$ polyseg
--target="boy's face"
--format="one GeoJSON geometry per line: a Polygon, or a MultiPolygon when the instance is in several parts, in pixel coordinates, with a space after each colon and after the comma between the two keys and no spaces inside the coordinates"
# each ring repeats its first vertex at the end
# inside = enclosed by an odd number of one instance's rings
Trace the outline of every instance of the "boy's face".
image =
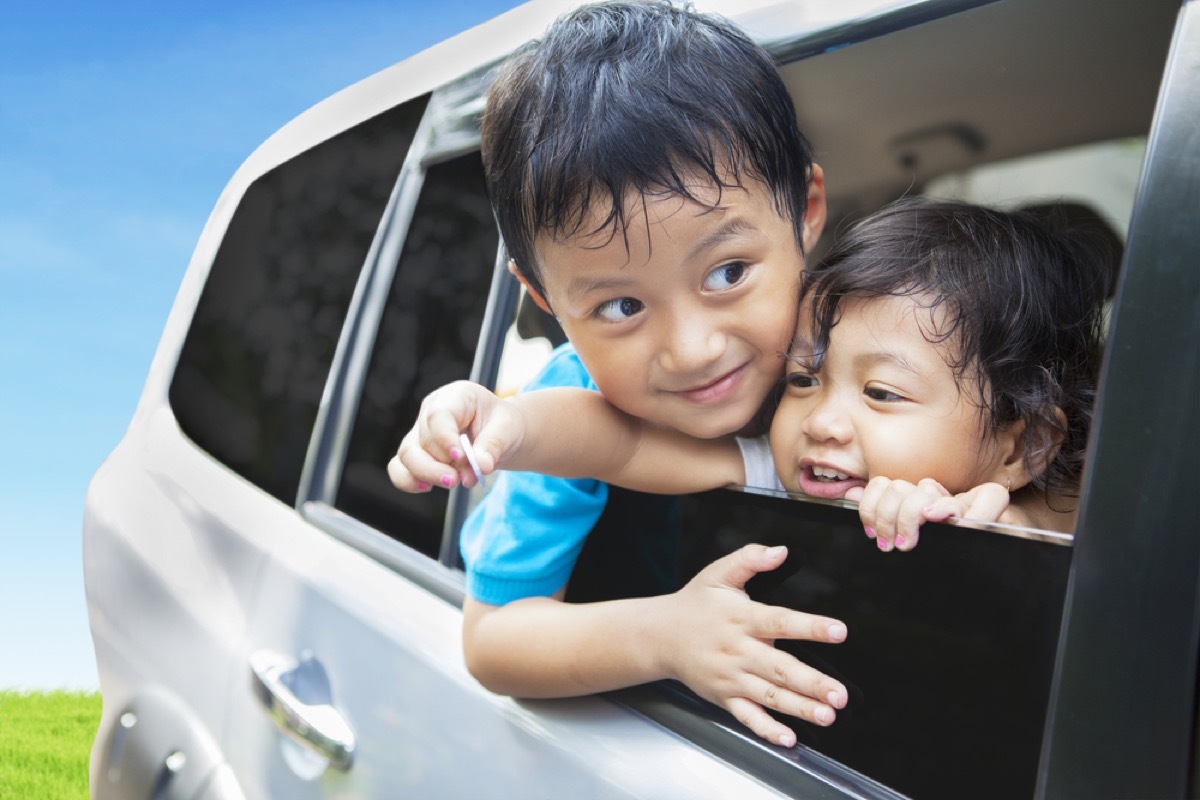
{"type": "MultiPolygon", "coordinates": [[[[582,234],[560,242],[544,236],[536,242],[547,301],[601,392],[615,406],[631,415],[705,439],[733,433],[747,426],[782,374],[784,353],[794,329],[799,281],[805,263],[790,221],[776,213],[768,188],[756,181],[746,181],[746,188],[718,190],[704,183],[693,191],[700,200],[720,204],[716,209],[670,194],[631,198],[624,235],[609,228],[592,235],[582,234]]],[[[824,219],[824,193],[819,168],[815,168],[806,227],[806,247],[815,242],[824,219]]],[[[604,217],[599,214],[582,231],[593,231],[604,217]]]]}
{"type": "MultiPolygon", "coordinates": [[[[944,353],[948,343],[932,344],[926,335],[938,320],[911,298],[843,299],[838,323],[833,327],[825,357],[816,375],[789,362],[787,384],[771,426],[770,439],[777,471],[785,487],[815,497],[836,498],[878,476],[915,483],[929,476],[954,494],[988,481],[1005,482],[1005,464],[1012,446],[1008,436],[988,434],[974,384],[960,387],[944,353]]],[[[792,352],[803,357],[811,352],[808,324],[802,318],[792,352]]]]}

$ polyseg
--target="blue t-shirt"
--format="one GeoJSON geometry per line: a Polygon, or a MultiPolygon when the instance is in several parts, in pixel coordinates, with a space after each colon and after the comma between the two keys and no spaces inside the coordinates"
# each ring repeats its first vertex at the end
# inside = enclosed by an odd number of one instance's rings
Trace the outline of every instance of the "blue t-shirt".
{"type": "MultiPolygon", "coordinates": [[[[468,517],[461,532],[460,545],[466,568],[466,593],[480,602],[499,606],[526,597],[551,595],[567,583],[586,539],[603,512],[609,495],[609,485],[594,479],[567,479],[526,472],[501,472],[491,490],[468,517]]],[[[569,342],[555,349],[547,365],[523,391],[556,386],[572,386],[598,390],[569,342]]]]}

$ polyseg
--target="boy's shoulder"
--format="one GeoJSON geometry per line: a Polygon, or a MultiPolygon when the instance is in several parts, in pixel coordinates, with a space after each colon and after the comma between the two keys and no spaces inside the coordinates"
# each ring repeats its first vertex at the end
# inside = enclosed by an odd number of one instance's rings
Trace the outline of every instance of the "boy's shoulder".
{"type": "Polygon", "coordinates": [[[597,387],[579,358],[575,348],[570,342],[566,342],[553,350],[546,364],[541,370],[521,391],[526,391],[554,387],[579,387],[597,391],[597,387]]]}

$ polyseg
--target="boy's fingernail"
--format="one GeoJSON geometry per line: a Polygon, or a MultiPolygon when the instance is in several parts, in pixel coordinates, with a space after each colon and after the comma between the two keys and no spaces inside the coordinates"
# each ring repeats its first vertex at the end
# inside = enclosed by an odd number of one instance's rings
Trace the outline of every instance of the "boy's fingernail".
{"type": "Polygon", "coordinates": [[[827,697],[827,699],[830,705],[836,708],[840,708],[844,707],[844,697],[839,691],[830,691],[827,697]]]}
{"type": "Polygon", "coordinates": [[[864,530],[867,537],[872,539],[876,538],[876,532],[872,527],[868,526],[864,526],[864,530]]]}
{"type": "Polygon", "coordinates": [[[833,623],[828,626],[827,631],[828,638],[838,641],[843,640],[847,634],[847,630],[844,624],[840,623],[833,623]]]}
{"type": "Polygon", "coordinates": [[[778,738],[778,743],[782,746],[788,748],[794,746],[795,742],[794,734],[788,733],[783,733],[778,738]]]}
{"type": "Polygon", "coordinates": [[[823,706],[816,709],[814,715],[818,723],[824,725],[830,725],[834,720],[834,713],[832,709],[823,706]]]}
{"type": "Polygon", "coordinates": [[[775,558],[783,554],[785,550],[785,546],[776,546],[772,547],[765,551],[764,555],[769,558],[775,558]]]}
{"type": "Polygon", "coordinates": [[[895,543],[897,547],[902,549],[906,546],[907,542],[905,535],[898,535],[896,538],[895,543]]]}

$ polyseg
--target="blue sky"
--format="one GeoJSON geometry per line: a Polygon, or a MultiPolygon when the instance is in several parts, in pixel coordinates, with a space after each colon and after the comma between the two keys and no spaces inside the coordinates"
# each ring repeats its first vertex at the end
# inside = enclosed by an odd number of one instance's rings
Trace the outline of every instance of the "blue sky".
{"type": "Polygon", "coordinates": [[[228,178],[257,145],[296,114],[344,86],[514,6],[517,0],[461,0],[378,2],[316,0],[274,4],[211,0],[207,2],[29,3],[7,9],[0,31],[0,377],[0,511],[0,688],[98,687],[82,586],[80,523],[87,481],[128,424],[172,300],[207,215],[228,178]]]}

